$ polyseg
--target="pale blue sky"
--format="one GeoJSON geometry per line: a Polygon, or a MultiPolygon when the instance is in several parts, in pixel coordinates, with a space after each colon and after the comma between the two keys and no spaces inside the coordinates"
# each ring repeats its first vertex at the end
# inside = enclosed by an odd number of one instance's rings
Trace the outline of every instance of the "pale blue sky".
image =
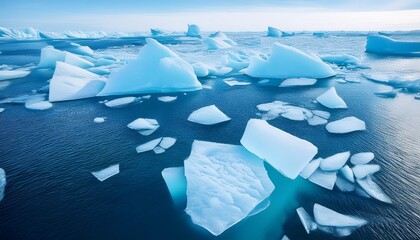
{"type": "Polygon", "coordinates": [[[149,1],[137,0],[114,1],[110,0],[73,0],[69,1],[55,0],[0,0],[0,26],[19,28],[30,26],[46,31],[75,30],[135,31],[146,31],[151,27],[155,27],[180,31],[185,29],[187,23],[198,23],[203,30],[244,31],[264,31],[267,25],[272,25],[287,30],[401,30],[420,29],[420,0],[321,0],[317,1],[301,0],[153,0],[149,1]]]}

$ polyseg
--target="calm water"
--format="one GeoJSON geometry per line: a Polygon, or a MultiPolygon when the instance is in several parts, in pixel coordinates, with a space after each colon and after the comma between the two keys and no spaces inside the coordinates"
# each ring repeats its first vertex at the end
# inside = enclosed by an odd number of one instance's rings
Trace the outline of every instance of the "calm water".
{"type": "MultiPolygon", "coordinates": [[[[0,203],[0,239],[241,239],[280,239],[285,234],[291,239],[336,239],[318,231],[307,235],[295,211],[301,205],[310,213],[315,202],[342,213],[359,216],[368,220],[369,224],[355,231],[348,239],[420,239],[420,101],[414,99],[414,95],[401,93],[394,99],[379,98],[373,93],[391,88],[361,79],[361,84],[339,84],[334,78],[323,80],[310,87],[287,89],[259,85],[258,80],[244,76],[236,76],[241,80],[253,81],[251,85],[239,87],[229,87],[219,79],[200,79],[204,83],[214,85],[212,90],[206,89],[184,95],[180,93],[177,101],[170,103],[159,102],[154,94],[149,101],[119,109],[110,109],[97,101],[113,98],[104,97],[57,103],[51,109],[43,111],[30,111],[19,105],[2,105],[6,110],[0,114],[0,167],[5,170],[7,177],[6,195],[0,203]],[[239,223],[218,237],[213,236],[205,230],[192,224],[190,219],[182,210],[174,206],[161,174],[165,167],[183,166],[183,160],[189,155],[193,139],[233,144],[238,144],[248,120],[257,116],[256,104],[280,100],[312,109],[327,110],[332,113],[330,121],[353,115],[366,121],[367,131],[338,135],[329,134],[323,126],[310,126],[305,122],[296,122],[281,118],[270,121],[271,124],[299,137],[309,140],[319,148],[319,156],[324,157],[343,151],[371,151],[375,153],[375,162],[383,168],[376,175],[376,181],[393,200],[392,205],[335,190],[329,191],[300,178],[290,181],[266,165],[276,189],[272,195],[270,208],[239,223]],[[186,121],[191,111],[213,103],[233,119],[229,122],[213,126],[203,126],[186,121]],[[177,143],[164,154],[156,155],[152,152],[137,154],[134,148],[138,145],[160,136],[177,137],[177,143]],[[336,86],[337,91],[350,107],[346,110],[328,110],[311,101],[332,86],[336,86]],[[150,136],[144,137],[125,126],[138,117],[157,118],[161,127],[150,136]],[[120,163],[120,173],[102,183],[89,172],[120,163]],[[108,120],[102,124],[93,124],[93,117],[106,116],[108,120]]],[[[366,72],[379,72],[420,77],[420,58],[383,57],[364,54],[365,36],[344,36],[325,38],[302,36],[278,39],[262,37],[263,33],[233,33],[228,35],[239,44],[238,48],[254,49],[269,54],[272,42],[279,41],[314,53],[350,53],[361,57],[371,69],[355,71],[366,72]]],[[[49,45],[65,51],[73,41],[88,46],[96,51],[114,55],[123,59],[133,58],[144,43],[144,37],[123,39],[26,41],[0,42],[0,64],[22,66],[38,64],[41,47],[49,45]]],[[[225,51],[207,52],[199,40],[184,38],[158,38],[189,61],[197,60],[218,64],[225,51]]],[[[0,99],[26,94],[47,84],[53,71],[33,71],[29,76],[11,81],[9,86],[0,91],[0,99]]],[[[403,36],[412,40],[417,37],[403,36]]]]}

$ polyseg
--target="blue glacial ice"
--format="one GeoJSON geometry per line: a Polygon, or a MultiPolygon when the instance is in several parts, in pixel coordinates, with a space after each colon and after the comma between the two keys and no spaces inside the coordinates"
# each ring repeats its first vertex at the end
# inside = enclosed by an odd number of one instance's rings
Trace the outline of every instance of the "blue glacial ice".
{"type": "Polygon", "coordinates": [[[372,53],[384,55],[412,56],[420,56],[420,42],[408,42],[395,40],[383,35],[371,35],[367,37],[366,50],[367,53],[372,53]]]}
{"type": "Polygon", "coordinates": [[[300,207],[296,209],[296,211],[303,226],[304,226],[305,230],[308,234],[312,231],[315,231],[317,228],[317,224],[314,222],[312,218],[306,211],[303,207],[300,207]]]}
{"type": "Polygon", "coordinates": [[[191,64],[197,77],[207,77],[207,76],[216,74],[216,70],[214,67],[204,63],[200,62],[196,62],[196,63],[191,64]]]}
{"type": "Polygon", "coordinates": [[[272,126],[263,120],[253,119],[248,121],[245,131],[240,141],[247,150],[253,153],[268,163],[288,178],[295,179],[299,174],[318,152],[317,147],[310,142],[290,134],[278,128],[272,126]]]}
{"type": "Polygon", "coordinates": [[[265,59],[267,59],[267,56],[254,50],[248,49],[241,49],[234,51],[230,51],[223,57],[222,62],[224,65],[238,71],[244,69],[248,67],[250,63],[250,59],[253,57],[257,57],[265,59]]]}
{"type": "Polygon", "coordinates": [[[281,30],[274,27],[268,26],[267,32],[267,36],[270,37],[280,37],[282,36],[282,32],[281,30]]]}
{"type": "Polygon", "coordinates": [[[365,178],[366,176],[371,175],[379,171],[380,170],[380,166],[376,164],[359,164],[361,165],[357,165],[352,168],[353,173],[356,178],[359,179],[365,178]]]}
{"type": "Polygon", "coordinates": [[[174,203],[177,207],[182,207],[185,202],[186,198],[187,182],[184,172],[184,167],[169,167],[171,168],[167,168],[163,169],[161,173],[164,180],[174,203]]]}
{"type": "Polygon", "coordinates": [[[210,106],[203,107],[194,111],[189,115],[188,120],[188,121],[205,125],[211,125],[220,123],[225,122],[231,120],[231,118],[221,111],[214,105],[210,105],[210,106]]]}
{"type": "Polygon", "coordinates": [[[112,165],[104,169],[96,171],[91,172],[98,180],[102,182],[111,177],[119,173],[120,172],[119,168],[119,164],[114,164],[116,165],[112,165]]]}
{"type": "Polygon", "coordinates": [[[78,67],[62,62],[57,62],[55,71],[53,76],[50,82],[49,93],[49,101],[52,102],[63,101],[87,98],[94,97],[104,88],[105,84],[105,80],[100,76],[88,71],[78,67]]]}
{"type": "Polygon", "coordinates": [[[159,101],[164,102],[173,102],[177,100],[177,96],[161,96],[157,98],[159,101]]]}
{"type": "Polygon", "coordinates": [[[0,169],[0,202],[3,199],[5,190],[6,182],[6,176],[5,172],[1,167],[0,169]]]}
{"type": "Polygon", "coordinates": [[[362,164],[366,164],[370,162],[370,161],[374,159],[374,153],[370,152],[362,152],[354,154],[353,154],[350,159],[350,162],[355,165],[362,164]]]}
{"type": "Polygon", "coordinates": [[[275,187],[269,178],[262,160],[249,152],[245,148],[241,146],[199,141],[195,140],[193,143],[190,156],[184,162],[185,174],[187,181],[187,202],[186,213],[190,215],[193,222],[194,223],[206,229],[215,236],[219,235],[229,228],[248,216],[256,206],[269,197],[275,187]]]}
{"type": "Polygon", "coordinates": [[[186,35],[190,37],[200,37],[200,29],[198,25],[194,24],[188,24],[188,29],[186,35]]]}
{"type": "Polygon", "coordinates": [[[94,66],[95,65],[91,62],[75,54],[65,51],[63,51],[56,49],[52,46],[48,46],[41,49],[41,55],[40,60],[37,66],[39,68],[55,68],[57,62],[63,62],[82,68],[89,68],[94,66]]]}
{"type": "Polygon", "coordinates": [[[151,28],[150,31],[152,36],[156,36],[163,35],[166,33],[162,30],[157,28],[151,28]]]}
{"type": "Polygon", "coordinates": [[[32,110],[45,110],[51,108],[53,105],[48,101],[46,101],[46,97],[45,94],[36,94],[38,95],[33,95],[30,97],[29,97],[25,103],[25,108],[32,110]]]}
{"type": "Polygon", "coordinates": [[[246,74],[252,77],[265,78],[304,78],[327,78],[337,75],[332,68],[315,55],[309,55],[296,48],[278,43],[275,43],[273,47],[271,56],[267,59],[265,59],[258,57],[252,57],[249,65],[245,70],[246,74]]]}
{"type": "Polygon", "coordinates": [[[341,176],[343,175],[338,175],[337,178],[335,185],[340,191],[345,192],[353,192],[355,189],[355,184],[349,181],[343,177],[341,176]]]}
{"type": "Polygon", "coordinates": [[[326,126],[327,131],[331,133],[340,134],[348,133],[356,131],[362,131],[366,130],[366,127],[365,122],[353,116],[349,117],[348,117],[328,123],[326,126]]]}
{"type": "Polygon", "coordinates": [[[198,80],[191,65],[180,57],[170,49],[151,38],[147,38],[146,41],[147,44],[142,48],[137,58],[119,69],[111,73],[105,87],[98,95],[99,96],[132,94],[161,92],[169,92],[192,91],[199,90],[203,87],[198,80]]]}
{"type": "Polygon", "coordinates": [[[332,87],[324,93],[317,97],[316,100],[317,101],[321,104],[328,108],[335,109],[343,109],[347,108],[347,104],[344,101],[337,93],[335,87],[332,87]]]}
{"type": "Polygon", "coordinates": [[[154,132],[159,128],[159,126],[158,122],[154,119],[143,118],[139,118],[135,120],[127,125],[128,128],[138,131],[141,134],[145,136],[151,135],[154,132]]]}
{"type": "Polygon", "coordinates": [[[30,71],[24,70],[0,70],[0,81],[12,79],[22,78],[30,74],[30,71]]]}
{"type": "Polygon", "coordinates": [[[387,98],[395,98],[397,96],[398,92],[395,90],[391,90],[389,91],[375,92],[376,95],[380,97],[387,98]]]}
{"type": "Polygon", "coordinates": [[[329,157],[322,159],[320,165],[320,169],[326,171],[337,171],[341,169],[346,163],[349,157],[350,157],[350,153],[348,150],[347,152],[343,152],[335,154],[329,157]]]}

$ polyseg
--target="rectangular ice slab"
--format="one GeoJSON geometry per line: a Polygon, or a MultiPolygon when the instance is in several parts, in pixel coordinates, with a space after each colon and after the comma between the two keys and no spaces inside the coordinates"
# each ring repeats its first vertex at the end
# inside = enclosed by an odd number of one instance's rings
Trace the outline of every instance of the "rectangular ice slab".
{"type": "Polygon", "coordinates": [[[266,161],[276,169],[288,178],[295,179],[299,174],[317,153],[318,149],[311,143],[305,140],[292,135],[282,130],[272,126],[263,120],[251,119],[248,122],[244,133],[241,140],[241,144],[249,151],[266,161]]]}
{"type": "Polygon", "coordinates": [[[119,173],[119,164],[114,164],[116,165],[112,165],[104,169],[97,171],[91,172],[98,180],[102,182],[103,181],[119,173]]]}
{"type": "Polygon", "coordinates": [[[200,141],[194,141],[192,147],[191,154],[184,162],[185,174],[187,181],[187,202],[186,213],[190,215],[193,222],[198,225],[206,229],[214,235],[217,236],[249,215],[253,209],[270,195],[275,188],[268,176],[262,160],[249,152],[242,146],[200,141]]]}

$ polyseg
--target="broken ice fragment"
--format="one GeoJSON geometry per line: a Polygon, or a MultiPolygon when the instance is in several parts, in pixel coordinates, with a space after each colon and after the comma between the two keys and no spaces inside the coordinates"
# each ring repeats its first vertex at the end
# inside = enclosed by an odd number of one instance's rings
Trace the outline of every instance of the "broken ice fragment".
{"type": "Polygon", "coordinates": [[[346,165],[340,169],[340,173],[342,174],[344,178],[353,183],[354,183],[354,177],[353,172],[349,166],[347,165],[346,165]]]}
{"type": "Polygon", "coordinates": [[[160,143],[159,144],[160,147],[164,149],[168,149],[173,146],[176,142],[176,138],[168,137],[163,137],[160,143]]]}
{"type": "Polygon", "coordinates": [[[316,99],[318,102],[326,107],[334,109],[339,108],[347,108],[347,106],[343,99],[337,94],[335,87],[331,87],[330,89],[321,95],[316,98],[316,99]]]}
{"type": "Polygon", "coordinates": [[[296,209],[296,211],[303,226],[304,226],[305,230],[307,233],[308,234],[312,231],[316,230],[317,228],[317,224],[316,224],[305,210],[303,207],[300,207],[296,209]]]}
{"type": "Polygon", "coordinates": [[[101,117],[98,117],[94,118],[93,122],[94,120],[94,123],[101,123],[105,122],[105,118],[101,117]]]}
{"type": "Polygon", "coordinates": [[[250,217],[256,215],[260,213],[269,207],[271,203],[271,202],[268,198],[258,204],[248,215],[247,217],[250,217]]]}
{"type": "Polygon", "coordinates": [[[163,178],[169,191],[173,201],[176,206],[180,207],[185,203],[186,197],[187,181],[184,174],[184,167],[171,167],[169,168],[165,168],[161,173],[163,178]]]}
{"type": "Polygon", "coordinates": [[[221,111],[214,105],[210,105],[210,106],[203,107],[199,109],[194,111],[189,115],[188,120],[189,121],[205,125],[211,125],[227,121],[228,121],[232,118],[229,117],[221,111]]]}
{"type": "Polygon", "coordinates": [[[376,92],[375,93],[376,95],[380,97],[387,98],[395,98],[397,96],[398,92],[395,90],[390,90],[392,91],[376,92]]]}
{"type": "Polygon", "coordinates": [[[4,112],[5,108],[0,108],[0,113],[4,112]]]}
{"type": "Polygon", "coordinates": [[[303,178],[306,179],[310,177],[316,170],[319,166],[322,159],[320,158],[316,158],[318,159],[313,160],[307,164],[303,170],[301,171],[299,175],[303,178]]]}
{"type": "Polygon", "coordinates": [[[161,142],[162,138],[162,137],[158,138],[157,138],[145,143],[140,145],[137,147],[136,148],[137,153],[140,153],[152,150],[161,142]]]}
{"type": "Polygon", "coordinates": [[[337,175],[337,179],[335,184],[340,191],[345,192],[351,192],[355,190],[355,184],[351,182],[339,175],[338,177],[337,175]]]}
{"type": "Polygon", "coordinates": [[[337,172],[328,172],[318,169],[307,179],[313,183],[330,190],[332,190],[334,186],[337,179],[337,172]]]}
{"type": "Polygon", "coordinates": [[[338,153],[322,160],[320,164],[320,169],[326,171],[336,171],[343,167],[347,161],[350,156],[350,152],[348,151],[346,152],[338,153]]]}
{"type": "Polygon", "coordinates": [[[232,78],[227,78],[223,80],[224,82],[230,86],[243,86],[251,84],[251,82],[244,82],[238,81],[232,78]]]}
{"type": "Polygon", "coordinates": [[[351,163],[355,165],[362,164],[366,164],[370,162],[374,158],[374,154],[371,152],[360,152],[362,153],[358,153],[351,156],[350,161],[351,163]]]}
{"type": "Polygon", "coordinates": [[[157,98],[159,99],[157,100],[164,102],[172,102],[176,100],[177,98],[177,96],[162,96],[157,98]]]}
{"type": "Polygon", "coordinates": [[[364,191],[374,198],[380,201],[391,204],[392,202],[391,198],[385,194],[379,186],[374,182],[373,181],[370,176],[365,177],[367,178],[360,179],[356,179],[357,182],[364,191]]]}
{"type": "Polygon", "coordinates": [[[366,130],[366,127],[365,122],[357,118],[352,116],[353,117],[348,117],[328,123],[326,126],[327,131],[331,133],[343,134],[355,131],[361,131],[366,130]]]}
{"type": "Polygon", "coordinates": [[[154,154],[160,154],[165,152],[165,149],[161,148],[163,147],[158,146],[156,147],[152,150],[156,153],[154,154]]]}
{"type": "Polygon", "coordinates": [[[342,227],[360,227],[368,223],[367,221],[358,217],[355,217],[341,214],[323,206],[316,203],[315,202],[313,210],[315,222],[319,225],[325,226],[342,227]]]}
{"type": "Polygon", "coordinates": [[[6,184],[6,176],[5,172],[1,167],[0,170],[0,202],[3,199],[4,195],[5,188],[6,184]]]}
{"type": "Polygon", "coordinates": [[[101,182],[119,173],[119,164],[114,164],[116,165],[112,165],[104,169],[97,171],[90,172],[101,182]]]}
{"type": "Polygon", "coordinates": [[[285,80],[278,86],[281,87],[288,87],[305,86],[309,86],[314,85],[317,81],[317,79],[309,78],[289,78],[285,80]]]}
{"type": "Polygon", "coordinates": [[[113,99],[113,100],[105,102],[105,104],[107,107],[116,108],[120,108],[128,105],[136,100],[136,97],[123,97],[121,98],[113,99]]]}
{"type": "Polygon", "coordinates": [[[128,128],[138,131],[141,134],[145,136],[147,136],[151,134],[159,128],[159,126],[158,122],[154,119],[143,118],[139,118],[135,120],[127,125],[128,128]]]}
{"type": "Polygon", "coordinates": [[[41,95],[34,95],[28,98],[26,102],[25,103],[25,108],[32,110],[45,110],[50,108],[53,106],[50,102],[45,100],[45,95],[43,94],[39,94],[41,95]]]}
{"type": "Polygon", "coordinates": [[[12,79],[21,78],[27,76],[30,72],[31,71],[17,70],[0,70],[0,81],[12,79]]]}
{"type": "Polygon", "coordinates": [[[367,176],[375,173],[379,171],[380,170],[380,166],[376,164],[364,164],[360,165],[357,165],[352,168],[354,175],[357,179],[361,179],[367,176]]]}

